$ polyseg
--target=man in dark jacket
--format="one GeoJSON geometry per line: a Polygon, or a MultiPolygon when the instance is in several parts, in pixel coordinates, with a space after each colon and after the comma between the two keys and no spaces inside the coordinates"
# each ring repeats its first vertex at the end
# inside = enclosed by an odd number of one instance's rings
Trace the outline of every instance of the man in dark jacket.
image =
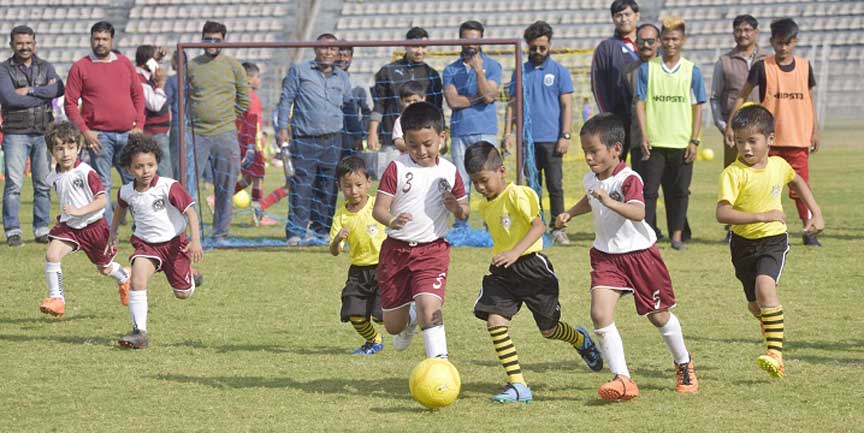
{"type": "Polygon", "coordinates": [[[37,57],[35,32],[28,26],[17,26],[10,33],[10,46],[15,54],[0,65],[0,104],[2,108],[6,178],[3,197],[3,222],[7,245],[12,246],[22,245],[22,232],[19,219],[20,195],[23,184],[26,160],[30,159],[34,193],[33,226],[35,241],[47,244],[50,219],[50,204],[49,187],[46,181],[49,171],[49,157],[43,136],[47,128],[53,121],[52,99],[64,94],[64,85],[51,64],[37,57]]]}

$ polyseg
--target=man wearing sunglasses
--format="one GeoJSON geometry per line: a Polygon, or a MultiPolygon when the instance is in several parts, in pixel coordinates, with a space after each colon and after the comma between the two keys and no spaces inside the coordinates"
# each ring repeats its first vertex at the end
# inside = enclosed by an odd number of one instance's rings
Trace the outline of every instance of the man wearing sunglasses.
{"type": "MultiPolygon", "coordinates": [[[[249,108],[250,99],[246,73],[240,62],[232,57],[221,53],[222,49],[218,47],[207,47],[203,54],[195,58],[189,63],[188,72],[190,92],[189,99],[199,179],[204,173],[205,169],[212,166],[215,199],[213,223],[213,237],[218,241],[228,235],[233,214],[232,207],[232,198],[240,167],[240,153],[235,120],[249,108]]],[[[223,23],[207,21],[202,30],[202,42],[219,43],[224,41],[227,29],[223,23]]]]}

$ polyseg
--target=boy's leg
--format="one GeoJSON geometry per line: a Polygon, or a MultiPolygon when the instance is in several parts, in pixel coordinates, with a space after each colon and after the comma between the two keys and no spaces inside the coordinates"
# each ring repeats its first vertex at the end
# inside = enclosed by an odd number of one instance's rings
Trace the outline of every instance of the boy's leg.
{"type": "MultiPolygon", "coordinates": [[[[377,284],[374,277],[375,268],[352,266],[349,269],[347,281],[341,295],[342,303],[340,315],[342,322],[350,321],[354,329],[367,342],[352,353],[357,354],[375,354],[383,348],[381,335],[373,326],[370,319],[375,314],[381,314],[375,311],[374,305],[377,298],[377,284]]],[[[380,305],[377,310],[380,311],[380,305]]]]}
{"type": "Polygon", "coordinates": [[[661,310],[647,315],[648,319],[657,329],[673,356],[677,377],[676,390],[679,392],[694,393],[698,391],[698,379],[695,372],[695,367],[692,358],[685,345],[679,320],[670,310],[661,310]]]}
{"type": "Polygon", "coordinates": [[[492,340],[498,358],[508,377],[508,381],[503,390],[492,398],[495,402],[506,403],[513,403],[517,402],[528,403],[533,400],[533,395],[524,378],[518,358],[517,352],[512,342],[509,332],[509,319],[496,314],[488,314],[487,329],[492,340]]]}
{"type": "Polygon", "coordinates": [[[139,349],[147,347],[148,343],[147,334],[147,318],[148,312],[147,289],[150,280],[152,276],[157,270],[158,263],[157,259],[140,256],[132,257],[132,269],[131,284],[129,296],[129,310],[131,319],[133,326],[133,331],[129,334],[121,338],[118,343],[121,347],[126,348],[139,349]]]}
{"type": "Polygon", "coordinates": [[[777,292],[775,280],[771,277],[766,275],[759,275],[756,280],[756,292],[757,302],[760,306],[760,321],[764,331],[763,335],[767,350],[767,354],[761,356],[756,360],[759,366],[773,376],[778,377],[784,377],[785,373],[782,354],[784,339],[784,312],[777,292]]]}
{"type": "Polygon", "coordinates": [[[49,244],[46,254],[45,271],[46,280],[48,288],[48,297],[43,300],[40,306],[40,311],[46,314],[58,317],[62,317],[65,312],[65,298],[61,265],[61,259],[76,249],[75,245],[56,239],[52,239],[49,244]]]}
{"type": "Polygon", "coordinates": [[[624,352],[623,342],[614,322],[614,314],[618,301],[622,295],[621,291],[605,287],[594,287],[591,291],[591,316],[597,341],[606,360],[610,371],[615,375],[630,377],[630,373],[627,367],[624,352]]]}
{"type": "Polygon", "coordinates": [[[411,308],[411,305],[404,305],[404,306],[391,310],[386,310],[382,311],[384,326],[387,332],[392,335],[397,335],[404,331],[410,322],[416,322],[416,314],[414,308],[411,308]],[[412,314],[415,317],[411,317],[412,314]]]}
{"type": "Polygon", "coordinates": [[[415,302],[417,307],[417,319],[423,334],[427,358],[447,358],[448,356],[446,337],[444,326],[442,309],[443,303],[442,299],[436,296],[422,293],[415,298],[415,302]]]}

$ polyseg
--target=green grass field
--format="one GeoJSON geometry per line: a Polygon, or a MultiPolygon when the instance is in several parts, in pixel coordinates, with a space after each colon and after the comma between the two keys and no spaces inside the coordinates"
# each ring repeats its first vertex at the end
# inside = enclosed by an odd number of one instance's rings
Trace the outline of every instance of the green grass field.
{"type": "MultiPolygon", "coordinates": [[[[325,248],[208,251],[201,266],[206,282],[190,301],[175,300],[163,276],[157,274],[149,291],[151,347],[141,351],[122,351],[114,342],[131,328],[127,309],[119,305],[112,280],[98,276],[83,254],[70,255],[63,263],[67,300],[65,317],[57,320],[40,314],[37,306],[46,293],[43,270],[44,246],[32,243],[29,187],[24,193],[25,246],[15,250],[0,244],[0,432],[224,431],[358,432],[546,432],[559,431],[768,432],[863,431],[864,359],[862,241],[864,237],[864,210],[858,178],[864,159],[856,128],[825,131],[823,152],[813,156],[811,168],[815,193],[828,222],[821,250],[801,247],[799,223],[790,223],[793,247],[782,279],[781,296],[786,312],[786,380],[773,380],[756,367],[755,359],[763,350],[757,322],[746,312],[744,295],[733,273],[720,225],[714,221],[714,196],[722,158],[697,163],[690,213],[695,238],[687,252],[676,252],[661,244],[676,290],[685,338],[694,357],[702,389],[697,395],[676,395],[671,357],[658,334],[646,320],[637,317],[631,300],[622,301],[616,321],[624,339],[630,368],[642,395],[629,403],[605,404],[597,399],[596,388],[610,378],[607,371],[592,374],[566,344],[543,340],[526,310],[514,319],[512,335],[536,400],[530,405],[495,405],[488,398],[506,381],[482,322],[472,316],[472,309],[491,251],[468,248],[453,249],[445,316],[451,360],[461,372],[463,387],[459,401],[438,413],[426,411],[409,397],[407,380],[410,369],[423,358],[422,337],[406,352],[396,353],[386,336],[384,352],[368,358],[348,355],[362,342],[349,325],[338,322],[339,298],[349,263],[347,256],[332,258],[325,248]]],[[[582,217],[570,229],[573,245],[546,250],[561,280],[563,320],[590,328],[588,250],[592,239],[590,217],[582,217]]],[[[574,200],[585,166],[575,158],[566,165],[566,189],[574,200]]],[[[258,232],[238,225],[248,223],[248,216],[236,219],[241,236],[258,232]]],[[[719,138],[714,134],[705,141],[717,151],[719,138]]],[[[123,263],[131,250],[129,244],[120,244],[123,263]]],[[[794,207],[786,200],[787,215],[794,221],[794,207]]]]}

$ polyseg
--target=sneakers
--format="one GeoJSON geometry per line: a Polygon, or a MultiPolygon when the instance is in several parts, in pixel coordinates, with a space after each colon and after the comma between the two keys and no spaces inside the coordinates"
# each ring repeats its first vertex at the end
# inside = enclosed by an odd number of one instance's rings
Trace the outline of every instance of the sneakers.
{"type": "Polygon", "coordinates": [[[591,339],[587,330],[579,325],[575,330],[584,336],[584,341],[582,345],[576,348],[577,351],[591,370],[596,371],[602,370],[603,366],[603,359],[601,353],[591,339]]]}
{"type": "Polygon", "coordinates": [[[675,365],[677,378],[676,391],[680,393],[697,393],[699,386],[697,377],[695,373],[695,368],[691,353],[690,360],[686,363],[675,365]]]}
{"type": "Polygon", "coordinates": [[[564,229],[562,229],[552,231],[552,236],[555,243],[561,245],[570,245],[571,243],[564,229]]]}
{"type": "Polygon", "coordinates": [[[118,284],[118,292],[120,300],[121,305],[128,306],[129,300],[129,292],[131,284],[131,269],[127,267],[123,267],[125,271],[129,277],[125,282],[118,284]]]}
{"type": "Polygon", "coordinates": [[[767,352],[766,354],[757,358],[757,363],[759,367],[769,373],[772,377],[779,378],[785,377],[785,373],[784,364],[781,356],[771,352],[767,352]]]}
{"type": "Polygon", "coordinates": [[[43,234],[45,235],[37,236],[34,238],[35,242],[41,244],[48,244],[50,241],[48,234],[43,234]]]}
{"type": "Polygon", "coordinates": [[[51,315],[55,317],[63,317],[65,310],[65,302],[63,298],[57,297],[50,297],[44,299],[41,304],[39,308],[41,312],[47,314],[51,315]]]}
{"type": "Polygon", "coordinates": [[[294,247],[296,246],[300,246],[302,239],[298,236],[292,236],[287,239],[287,245],[290,246],[294,247]]]}
{"type": "Polygon", "coordinates": [[[383,343],[376,343],[366,341],[361,347],[357,349],[352,352],[353,355],[373,355],[383,350],[383,343]]]}
{"type": "Polygon", "coordinates": [[[279,224],[279,221],[276,220],[266,215],[262,215],[260,219],[260,224],[263,226],[273,226],[279,224]]]}
{"type": "Polygon", "coordinates": [[[687,249],[687,247],[683,241],[681,241],[671,240],[671,245],[672,249],[680,251],[683,251],[687,249]]]}
{"type": "Polygon", "coordinates": [[[532,393],[529,387],[522,383],[507,383],[501,393],[498,394],[492,397],[492,401],[500,403],[530,403],[533,399],[532,393]]]}
{"type": "Polygon", "coordinates": [[[410,310],[414,312],[414,319],[410,320],[411,315],[409,311],[409,321],[405,329],[401,332],[393,337],[393,346],[396,351],[404,351],[409,347],[411,342],[417,331],[416,309],[415,304],[411,303],[410,310]]]}
{"type": "Polygon", "coordinates": [[[802,237],[803,239],[803,243],[805,246],[818,247],[822,247],[821,243],[818,239],[818,234],[814,233],[809,233],[805,232],[802,237]]]}
{"type": "Polygon", "coordinates": [[[134,329],[133,332],[121,338],[118,342],[119,346],[123,348],[130,349],[142,349],[147,347],[149,343],[147,336],[146,331],[141,331],[137,329],[134,329]]]}
{"type": "Polygon", "coordinates": [[[22,236],[17,234],[15,235],[8,236],[6,242],[9,247],[17,247],[22,245],[22,236]]]}
{"type": "Polygon", "coordinates": [[[612,380],[602,385],[598,390],[598,394],[600,398],[606,401],[626,401],[638,397],[639,393],[638,386],[628,377],[620,375],[615,375],[612,380]]]}
{"type": "Polygon", "coordinates": [[[253,223],[255,227],[260,227],[261,223],[260,224],[260,219],[262,212],[260,207],[260,203],[257,201],[253,201],[251,205],[252,209],[251,216],[252,214],[253,223]]]}
{"type": "Polygon", "coordinates": [[[201,287],[203,284],[203,274],[197,271],[193,271],[193,279],[195,288],[201,287]]]}

